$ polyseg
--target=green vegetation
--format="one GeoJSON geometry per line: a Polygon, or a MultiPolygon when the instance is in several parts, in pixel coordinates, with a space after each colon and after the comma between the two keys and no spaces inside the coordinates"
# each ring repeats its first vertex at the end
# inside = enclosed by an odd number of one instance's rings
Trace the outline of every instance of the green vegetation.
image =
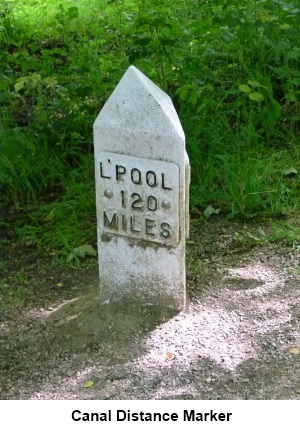
{"type": "Polygon", "coordinates": [[[137,66],[172,97],[186,134],[188,151],[192,166],[191,211],[204,217],[205,208],[211,206],[227,216],[278,218],[285,214],[293,214],[299,210],[299,174],[300,148],[299,144],[300,120],[300,11],[297,0],[247,0],[243,2],[235,0],[150,0],[63,0],[59,2],[52,0],[0,0],[0,183],[5,214],[0,221],[0,228],[13,227],[20,243],[37,246],[42,252],[58,250],[68,257],[76,247],[95,242],[96,233],[92,133],[92,125],[99,111],[130,64],[137,66]]]}
{"type": "Polygon", "coordinates": [[[29,299],[30,295],[30,291],[28,287],[29,282],[28,277],[24,272],[25,271],[21,269],[13,278],[14,279],[10,278],[6,281],[0,280],[0,312],[4,310],[15,309],[23,307],[25,302],[29,299]]]}

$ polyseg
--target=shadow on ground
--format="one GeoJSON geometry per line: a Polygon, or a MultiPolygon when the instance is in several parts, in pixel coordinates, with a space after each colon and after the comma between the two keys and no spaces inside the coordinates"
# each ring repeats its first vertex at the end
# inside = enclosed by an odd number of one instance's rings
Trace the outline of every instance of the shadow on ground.
{"type": "MultiPolygon", "coordinates": [[[[5,312],[0,321],[0,367],[0,398],[16,399],[300,399],[300,360],[296,350],[300,345],[300,304],[299,273],[294,270],[297,259],[291,250],[267,244],[263,247],[252,248],[241,254],[229,252],[234,244],[231,227],[224,234],[231,246],[220,245],[218,251],[207,256],[205,250],[197,249],[188,273],[188,288],[191,301],[188,313],[176,314],[164,308],[136,305],[126,302],[100,307],[96,269],[83,271],[80,279],[77,272],[76,287],[73,275],[59,273],[53,281],[53,292],[58,278],[67,288],[52,296],[48,294],[45,305],[36,305],[20,312],[5,312]],[[89,388],[84,387],[87,381],[93,382],[89,388]]],[[[215,249],[217,229],[209,230],[210,238],[202,231],[200,247],[208,241],[215,249]]],[[[53,279],[53,272],[43,268],[47,281],[53,279]]],[[[48,290],[44,281],[42,296],[48,290]]]]}

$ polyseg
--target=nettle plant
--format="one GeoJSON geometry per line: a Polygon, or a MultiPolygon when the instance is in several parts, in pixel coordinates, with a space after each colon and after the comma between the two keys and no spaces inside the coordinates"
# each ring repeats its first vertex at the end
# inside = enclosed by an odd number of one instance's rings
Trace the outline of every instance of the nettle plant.
{"type": "MultiPolygon", "coordinates": [[[[270,125],[275,123],[278,119],[280,117],[281,109],[279,102],[273,97],[273,91],[271,86],[269,82],[268,86],[263,85],[255,80],[248,80],[247,84],[243,84],[239,85],[239,89],[245,96],[248,100],[250,105],[250,110],[253,106],[253,103],[257,105],[260,110],[264,112],[264,118],[268,123],[270,125]]],[[[264,80],[268,81],[267,79],[264,80]]]]}

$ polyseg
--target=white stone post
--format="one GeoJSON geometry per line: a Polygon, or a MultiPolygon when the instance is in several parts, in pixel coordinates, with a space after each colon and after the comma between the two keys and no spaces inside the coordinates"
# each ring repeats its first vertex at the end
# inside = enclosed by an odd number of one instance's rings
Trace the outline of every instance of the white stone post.
{"type": "Polygon", "coordinates": [[[189,224],[188,197],[190,167],[185,148],[185,136],[170,97],[159,88],[135,67],[130,66],[99,114],[94,124],[94,135],[99,267],[101,302],[104,304],[125,299],[134,302],[170,307],[180,310],[185,308],[186,298],[185,245],[189,224]]]}

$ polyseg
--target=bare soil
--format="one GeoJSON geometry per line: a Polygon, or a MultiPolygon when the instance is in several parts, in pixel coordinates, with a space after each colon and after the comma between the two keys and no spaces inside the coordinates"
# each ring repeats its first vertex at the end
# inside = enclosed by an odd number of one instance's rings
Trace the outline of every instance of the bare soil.
{"type": "Polygon", "coordinates": [[[194,223],[187,249],[187,285],[189,304],[187,311],[177,314],[167,309],[128,303],[121,303],[100,308],[97,261],[90,260],[80,269],[61,267],[50,258],[36,259],[35,254],[16,247],[7,254],[7,271],[4,281],[9,282],[19,276],[19,282],[27,281],[28,299],[19,309],[6,307],[2,296],[0,315],[0,399],[300,399],[300,284],[299,255],[296,249],[282,243],[272,243],[262,240],[266,227],[254,224],[245,228],[242,224],[229,222],[217,217],[206,223],[194,223]]]}

